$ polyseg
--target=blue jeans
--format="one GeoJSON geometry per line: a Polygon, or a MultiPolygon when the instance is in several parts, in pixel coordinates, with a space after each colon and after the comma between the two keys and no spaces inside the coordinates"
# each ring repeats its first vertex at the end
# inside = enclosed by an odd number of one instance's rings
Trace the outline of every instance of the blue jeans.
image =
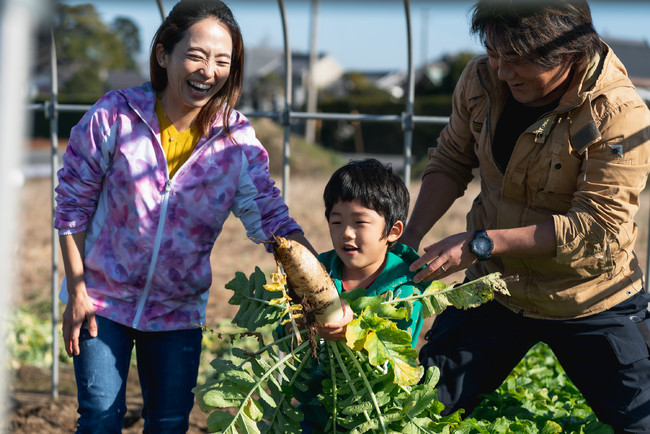
{"type": "Polygon", "coordinates": [[[138,372],[143,398],[142,415],[145,421],[144,433],[186,433],[189,426],[189,415],[194,404],[194,396],[191,390],[196,384],[200,357],[202,333],[201,329],[159,332],[142,332],[101,317],[97,316],[98,336],[91,339],[86,324],[82,327],[80,338],[80,354],[74,357],[74,366],[78,392],[79,415],[77,433],[121,433],[126,411],[126,383],[133,347],[135,343],[138,372]]]}

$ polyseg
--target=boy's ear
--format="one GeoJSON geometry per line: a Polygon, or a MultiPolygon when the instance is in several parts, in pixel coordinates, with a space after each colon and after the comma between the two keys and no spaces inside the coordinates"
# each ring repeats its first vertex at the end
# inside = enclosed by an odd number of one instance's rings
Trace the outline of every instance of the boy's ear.
{"type": "Polygon", "coordinates": [[[401,236],[403,232],[404,228],[404,225],[402,221],[398,220],[393,226],[390,231],[387,237],[387,242],[392,242],[398,240],[401,236]]]}

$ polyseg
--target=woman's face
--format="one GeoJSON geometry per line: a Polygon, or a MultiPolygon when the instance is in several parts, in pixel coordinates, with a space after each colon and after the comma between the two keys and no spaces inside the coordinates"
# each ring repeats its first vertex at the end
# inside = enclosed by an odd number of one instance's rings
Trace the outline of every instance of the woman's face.
{"type": "Polygon", "coordinates": [[[190,113],[197,113],[221,89],[226,82],[230,73],[232,49],[232,39],[228,30],[222,23],[215,18],[206,18],[189,27],[184,36],[173,48],[170,53],[166,53],[161,43],[156,46],[156,57],[161,67],[165,68],[167,72],[168,84],[161,94],[164,109],[170,117],[174,114],[183,115],[190,113]]]}
{"type": "Polygon", "coordinates": [[[569,63],[550,68],[539,65],[523,58],[517,58],[505,60],[498,53],[492,44],[489,35],[485,41],[490,67],[497,72],[498,78],[507,84],[515,100],[525,105],[533,107],[546,105],[559,98],[566,89],[565,85],[568,84],[571,69],[569,63]]]}

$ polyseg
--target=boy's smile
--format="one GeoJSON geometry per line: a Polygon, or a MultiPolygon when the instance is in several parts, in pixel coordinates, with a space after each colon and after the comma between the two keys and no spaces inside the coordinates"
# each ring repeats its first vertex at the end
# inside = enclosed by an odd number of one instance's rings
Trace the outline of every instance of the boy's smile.
{"type": "Polygon", "coordinates": [[[359,284],[381,270],[386,255],[388,242],[396,240],[401,234],[402,223],[399,221],[399,234],[393,228],[387,238],[385,235],[385,219],[375,211],[364,206],[355,201],[347,202],[338,201],[332,208],[329,219],[329,229],[334,249],[343,263],[343,274],[344,280],[352,280],[359,284]]]}

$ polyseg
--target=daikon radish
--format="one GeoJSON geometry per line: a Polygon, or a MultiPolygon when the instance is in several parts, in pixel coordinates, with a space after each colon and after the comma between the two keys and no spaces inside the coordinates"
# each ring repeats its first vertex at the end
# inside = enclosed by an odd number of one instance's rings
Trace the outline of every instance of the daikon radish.
{"type": "Polygon", "coordinates": [[[278,236],[274,236],[273,245],[273,251],[276,261],[280,262],[293,289],[298,296],[305,299],[308,306],[315,315],[317,321],[321,325],[340,320],[343,316],[340,300],[334,283],[324,267],[309,249],[298,242],[278,236]]]}

